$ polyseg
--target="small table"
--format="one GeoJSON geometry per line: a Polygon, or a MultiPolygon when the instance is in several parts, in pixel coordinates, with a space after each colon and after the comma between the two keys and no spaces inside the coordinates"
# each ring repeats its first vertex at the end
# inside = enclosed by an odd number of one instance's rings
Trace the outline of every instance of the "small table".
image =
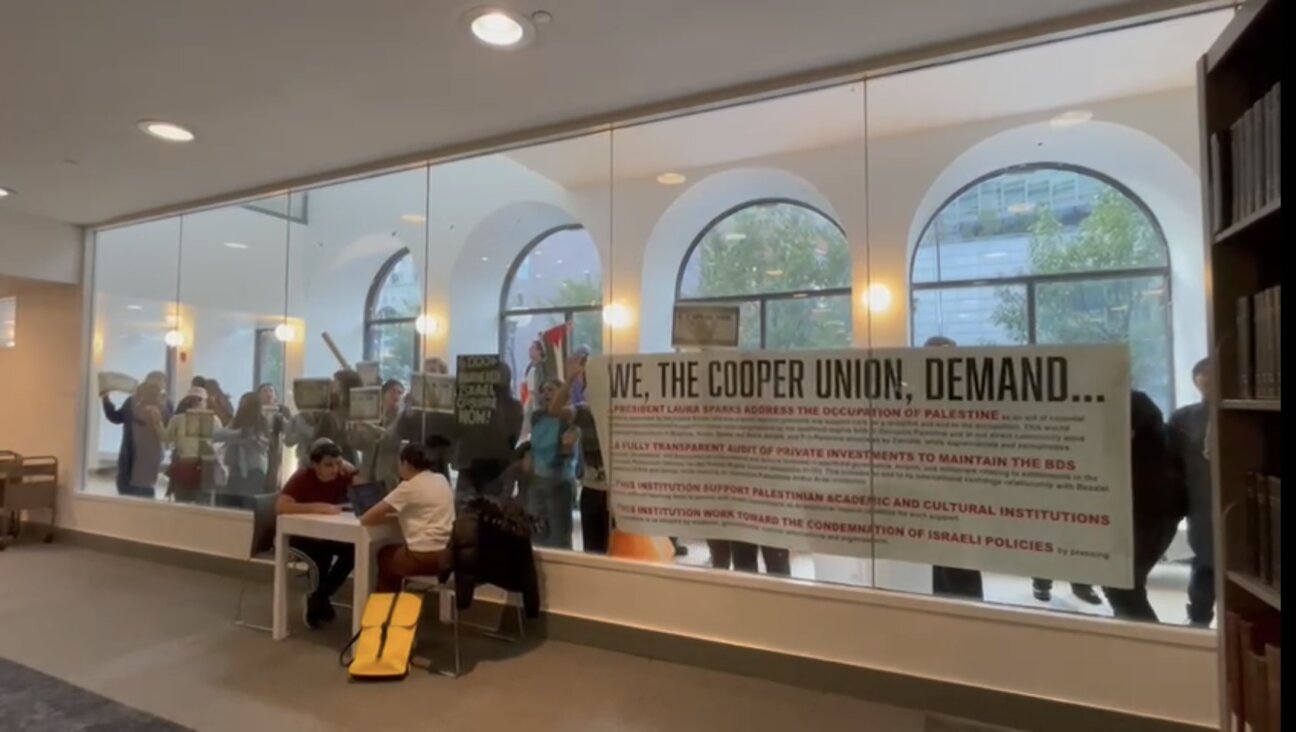
{"type": "Polygon", "coordinates": [[[374,526],[362,526],[356,516],[348,512],[336,515],[296,514],[280,515],[277,519],[275,542],[275,562],[273,592],[273,638],[280,641],[288,636],[288,541],[290,536],[300,536],[353,544],[355,548],[352,609],[352,634],[358,632],[365,603],[373,588],[375,547],[401,541],[400,529],[394,521],[374,526]]]}

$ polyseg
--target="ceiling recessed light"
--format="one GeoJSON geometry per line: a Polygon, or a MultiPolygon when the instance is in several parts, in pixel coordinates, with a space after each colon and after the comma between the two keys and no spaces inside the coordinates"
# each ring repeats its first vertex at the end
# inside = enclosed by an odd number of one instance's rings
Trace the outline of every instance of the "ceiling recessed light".
{"type": "Polygon", "coordinates": [[[230,249],[241,250],[246,250],[250,246],[244,243],[234,242],[225,242],[224,246],[230,249]]]}
{"type": "Polygon", "coordinates": [[[487,256],[482,256],[481,259],[482,262],[489,262],[489,257],[487,256]]]}
{"type": "Polygon", "coordinates": [[[404,214],[400,217],[403,222],[413,224],[421,224],[426,222],[426,217],[422,215],[410,213],[411,214],[404,214]]]}
{"type": "Polygon", "coordinates": [[[1091,110],[1071,110],[1058,115],[1050,120],[1050,125],[1055,128],[1063,128],[1083,124],[1091,120],[1094,116],[1091,110]]]}
{"type": "Polygon", "coordinates": [[[679,185],[687,181],[686,176],[682,174],[673,172],[667,172],[658,175],[656,179],[660,184],[667,185],[679,185]]]}
{"type": "Polygon", "coordinates": [[[470,11],[464,16],[471,34],[481,43],[495,49],[515,49],[527,45],[534,36],[534,25],[531,19],[500,8],[477,8],[470,11]]]}
{"type": "Polygon", "coordinates": [[[11,189],[0,187],[0,198],[4,198],[13,195],[16,192],[11,189]]]}
{"type": "Polygon", "coordinates": [[[139,128],[147,134],[166,141],[175,142],[188,142],[195,139],[195,135],[189,130],[173,123],[157,120],[143,120],[138,123],[139,128]]]}
{"type": "Polygon", "coordinates": [[[126,305],[126,310],[138,311],[143,309],[143,306],[136,304],[126,305]]]}

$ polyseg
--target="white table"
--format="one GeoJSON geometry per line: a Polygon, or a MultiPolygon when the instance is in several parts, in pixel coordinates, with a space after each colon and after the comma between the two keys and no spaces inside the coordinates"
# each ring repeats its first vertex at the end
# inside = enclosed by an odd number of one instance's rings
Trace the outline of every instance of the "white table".
{"type": "Polygon", "coordinates": [[[310,537],[355,545],[355,559],[352,606],[352,634],[358,632],[365,603],[373,588],[374,576],[375,548],[384,544],[402,541],[398,525],[394,521],[374,526],[362,526],[353,514],[347,512],[337,515],[296,514],[280,515],[277,519],[275,543],[275,562],[273,592],[273,638],[280,641],[288,636],[288,614],[290,601],[288,595],[288,541],[291,536],[310,537]]]}

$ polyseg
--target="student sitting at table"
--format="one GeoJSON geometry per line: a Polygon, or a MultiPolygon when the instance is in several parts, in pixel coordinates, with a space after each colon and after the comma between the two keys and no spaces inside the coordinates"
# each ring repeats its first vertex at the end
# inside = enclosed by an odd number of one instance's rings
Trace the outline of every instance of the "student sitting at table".
{"type": "MultiPolygon", "coordinates": [[[[312,445],[307,466],[300,469],[288,480],[277,500],[276,508],[278,515],[297,514],[337,515],[348,500],[348,490],[355,474],[355,467],[343,460],[340,447],[329,439],[319,439],[312,445]]],[[[305,623],[315,629],[334,618],[336,614],[330,599],[346,580],[354,567],[354,548],[351,544],[307,537],[291,536],[289,544],[310,558],[317,568],[318,584],[305,603],[305,623]]]]}
{"type": "Polygon", "coordinates": [[[402,448],[399,454],[398,470],[401,481],[386,497],[363,515],[360,520],[363,525],[379,524],[395,518],[399,523],[405,544],[384,546],[377,555],[379,592],[398,592],[404,578],[411,576],[440,576],[452,568],[453,552],[449,546],[455,518],[454,494],[446,477],[444,452],[411,443],[402,448]]]}

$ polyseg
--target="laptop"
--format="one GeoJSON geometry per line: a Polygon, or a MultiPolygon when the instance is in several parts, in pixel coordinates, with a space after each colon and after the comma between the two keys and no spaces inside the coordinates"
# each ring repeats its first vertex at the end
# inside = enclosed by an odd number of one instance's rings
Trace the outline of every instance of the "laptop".
{"type": "Polygon", "coordinates": [[[355,485],[349,488],[348,493],[351,506],[355,516],[361,517],[381,501],[388,493],[386,484],[379,482],[355,485]]]}

